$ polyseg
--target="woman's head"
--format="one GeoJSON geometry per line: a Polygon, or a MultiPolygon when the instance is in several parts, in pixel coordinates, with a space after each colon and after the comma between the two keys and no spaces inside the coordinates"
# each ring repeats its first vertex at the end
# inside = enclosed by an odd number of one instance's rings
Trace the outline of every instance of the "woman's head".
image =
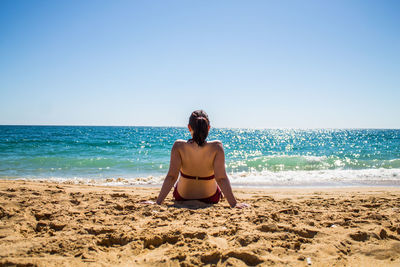
{"type": "Polygon", "coordinates": [[[189,119],[189,125],[192,131],[193,137],[193,141],[194,141],[200,146],[202,146],[205,142],[206,138],[207,138],[210,126],[210,122],[208,116],[206,112],[202,110],[197,110],[193,112],[192,113],[189,119]]]}

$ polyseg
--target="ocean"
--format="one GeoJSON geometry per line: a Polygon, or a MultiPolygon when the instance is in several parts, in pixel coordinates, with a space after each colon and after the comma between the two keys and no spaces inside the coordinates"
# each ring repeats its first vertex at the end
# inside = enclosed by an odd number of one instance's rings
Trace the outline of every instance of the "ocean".
{"type": "MultiPolygon", "coordinates": [[[[400,186],[400,129],[312,129],[308,130],[292,129],[227,129],[211,128],[208,140],[217,139],[223,141],[226,157],[226,169],[233,186],[242,187],[257,187],[326,186],[330,187],[343,186],[400,186]]],[[[79,183],[105,185],[157,185],[161,184],[168,170],[171,147],[176,139],[189,139],[190,135],[186,128],[174,127],[132,127],[82,126],[0,126],[0,179],[50,180],[68,183],[79,183]]]]}

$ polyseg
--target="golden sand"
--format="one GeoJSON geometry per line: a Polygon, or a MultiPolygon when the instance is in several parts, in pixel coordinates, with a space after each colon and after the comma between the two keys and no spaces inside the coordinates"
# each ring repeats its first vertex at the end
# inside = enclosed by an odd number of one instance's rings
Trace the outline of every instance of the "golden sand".
{"type": "Polygon", "coordinates": [[[208,265],[225,266],[268,265],[301,266],[400,266],[400,188],[299,189],[233,189],[239,200],[249,203],[253,207],[241,210],[229,208],[226,201],[213,206],[196,202],[173,203],[171,192],[164,205],[145,205],[138,202],[156,199],[159,188],[108,187],[0,180],[0,265],[43,266],[187,266],[208,265]]]}

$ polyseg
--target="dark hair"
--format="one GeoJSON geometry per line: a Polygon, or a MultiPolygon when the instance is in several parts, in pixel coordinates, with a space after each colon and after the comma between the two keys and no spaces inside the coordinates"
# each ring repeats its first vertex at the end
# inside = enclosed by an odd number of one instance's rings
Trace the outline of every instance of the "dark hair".
{"type": "Polygon", "coordinates": [[[193,141],[197,143],[200,147],[201,146],[205,143],[206,137],[207,139],[209,129],[208,128],[210,124],[210,122],[208,116],[206,112],[202,110],[197,110],[193,112],[192,113],[189,119],[189,124],[191,127],[193,131],[193,141]]]}

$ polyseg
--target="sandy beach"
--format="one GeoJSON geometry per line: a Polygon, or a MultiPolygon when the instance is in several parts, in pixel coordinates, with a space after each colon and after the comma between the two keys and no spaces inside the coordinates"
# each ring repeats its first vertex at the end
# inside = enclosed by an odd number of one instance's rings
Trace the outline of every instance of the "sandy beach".
{"type": "Polygon", "coordinates": [[[226,200],[214,206],[193,202],[173,203],[171,192],[163,206],[139,204],[143,200],[156,199],[159,188],[107,187],[36,182],[0,180],[0,265],[5,266],[190,266],[202,265],[223,266],[269,265],[302,266],[400,266],[400,189],[396,188],[272,189],[233,189],[239,200],[250,203],[253,207],[242,210],[229,208],[226,200]]]}

